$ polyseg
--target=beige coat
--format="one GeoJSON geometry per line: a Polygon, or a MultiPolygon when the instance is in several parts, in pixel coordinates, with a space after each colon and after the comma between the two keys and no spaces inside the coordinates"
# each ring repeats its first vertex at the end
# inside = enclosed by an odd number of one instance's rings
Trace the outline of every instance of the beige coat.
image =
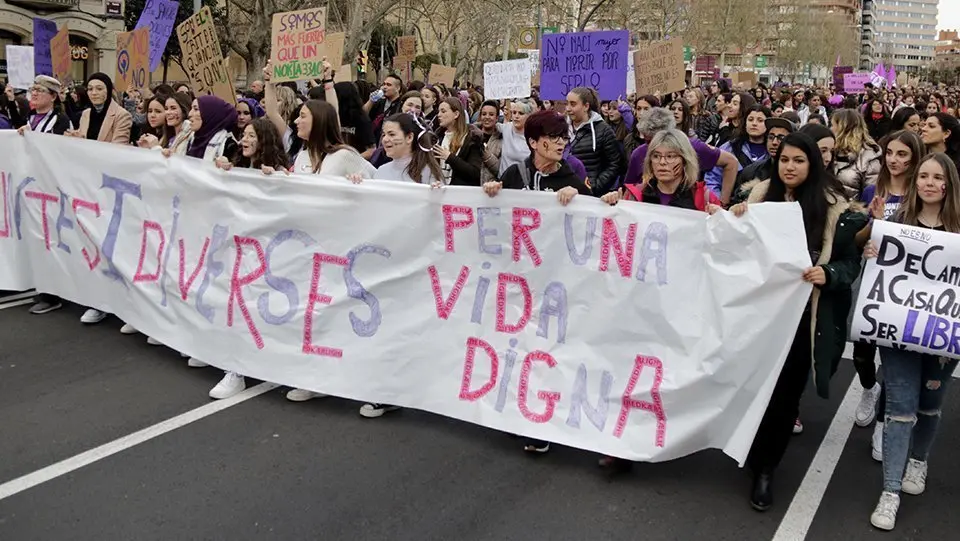
{"type": "MultiPolygon", "coordinates": [[[[106,115],[97,138],[98,141],[122,144],[129,144],[130,140],[132,124],[132,118],[129,112],[124,109],[114,101],[110,100],[106,115]]],[[[90,120],[92,109],[89,108],[83,111],[80,121],[79,130],[81,137],[86,138],[90,120]]]]}

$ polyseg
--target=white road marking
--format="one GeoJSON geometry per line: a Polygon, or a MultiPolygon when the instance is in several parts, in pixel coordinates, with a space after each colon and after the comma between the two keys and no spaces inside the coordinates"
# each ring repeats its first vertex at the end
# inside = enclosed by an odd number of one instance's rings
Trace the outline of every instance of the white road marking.
{"type": "Polygon", "coordinates": [[[0,501],[16,494],[69,473],[137,445],[214,414],[275,389],[278,385],[271,383],[261,383],[230,398],[212,402],[123,437],[0,485],[0,501]]]}
{"type": "Polygon", "coordinates": [[[35,297],[37,294],[35,290],[31,290],[29,291],[23,292],[3,297],[0,297],[0,304],[13,301],[35,297]]]}
{"type": "Polygon", "coordinates": [[[24,299],[16,301],[6,304],[0,303],[0,310],[12,308],[29,304],[32,304],[36,301],[32,298],[27,298],[29,299],[24,299]]]}

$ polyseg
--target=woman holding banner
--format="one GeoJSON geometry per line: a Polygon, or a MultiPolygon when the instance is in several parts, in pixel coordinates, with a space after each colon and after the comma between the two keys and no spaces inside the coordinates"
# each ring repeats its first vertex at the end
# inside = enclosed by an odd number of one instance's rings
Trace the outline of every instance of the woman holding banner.
{"type": "Polygon", "coordinates": [[[800,204],[812,266],[803,273],[803,280],[815,286],[803,314],[747,460],[755,478],[749,503],[758,511],[767,511],[773,503],[772,482],[773,474],[781,460],[792,435],[801,396],[813,367],[815,385],[820,396],[828,397],[830,379],[840,363],[847,334],[847,318],[851,305],[851,285],[860,272],[860,254],[854,235],[866,225],[866,218],[858,204],[851,204],[846,197],[843,188],[825,169],[817,143],[804,133],[792,133],[784,139],[777,151],[772,179],[760,183],[751,191],[747,202],[734,205],[730,210],[736,215],[742,215],[751,203],[794,201],[800,204]]]}
{"type": "MultiPolygon", "coordinates": [[[[928,468],[927,460],[940,424],[942,405],[959,360],[890,347],[880,347],[887,397],[883,438],[883,491],[871,518],[871,525],[883,530],[891,530],[895,527],[901,492],[918,496],[925,491],[928,468]]],[[[893,219],[897,223],[956,234],[960,232],[960,180],[954,161],[944,154],[935,151],[922,159],[901,205],[893,219]]],[[[869,241],[863,256],[870,258],[878,257],[878,248],[869,241]]]]}

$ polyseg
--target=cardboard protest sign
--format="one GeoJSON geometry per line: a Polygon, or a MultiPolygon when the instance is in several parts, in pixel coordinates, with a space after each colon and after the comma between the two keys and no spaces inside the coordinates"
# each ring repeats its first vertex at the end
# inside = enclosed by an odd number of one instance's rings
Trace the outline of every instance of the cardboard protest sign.
{"type": "MultiPolygon", "coordinates": [[[[326,40],[326,7],[316,7],[297,11],[274,14],[272,20],[271,54],[272,68],[272,81],[279,82],[322,78],[323,68],[324,45],[326,40]]],[[[331,64],[339,65],[340,60],[338,59],[331,64]]]]}
{"type": "Polygon", "coordinates": [[[401,36],[397,38],[396,56],[399,57],[412,59],[416,57],[416,36],[401,36]]]}
{"type": "Polygon", "coordinates": [[[601,99],[608,100],[616,99],[626,93],[627,56],[629,41],[629,31],[623,30],[543,35],[542,39],[541,60],[541,98],[551,100],[565,100],[569,91],[576,87],[584,86],[596,89],[601,99]]]}
{"type": "Polygon", "coordinates": [[[16,89],[28,89],[32,87],[35,78],[34,65],[34,51],[32,46],[24,46],[6,45],[6,55],[8,83],[16,89]]]}
{"type": "Polygon", "coordinates": [[[394,57],[392,63],[395,73],[406,83],[412,80],[412,60],[405,57],[394,57]]]}
{"type": "Polygon", "coordinates": [[[116,75],[114,79],[114,86],[116,91],[123,92],[129,89],[142,89],[147,87],[149,82],[150,27],[145,27],[129,32],[117,33],[117,56],[116,75]]]}
{"type": "Polygon", "coordinates": [[[175,24],[180,4],[175,0],[148,0],[138,20],[135,29],[150,28],[149,72],[155,71],[159,65],[175,24]]]}
{"type": "Polygon", "coordinates": [[[532,76],[529,59],[517,59],[504,61],[484,63],[484,93],[486,99],[528,98],[531,93],[531,82],[532,76]]]}
{"type": "Polygon", "coordinates": [[[681,90],[685,87],[685,65],[683,61],[683,41],[679,38],[672,38],[667,40],[653,43],[639,49],[634,54],[634,68],[636,93],[642,95],[660,93],[661,95],[671,92],[681,90]]]}
{"type": "Polygon", "coordinates": [[[878,249],[878,257],[868,260],[863,273],[850,333],[851,340],[865,341],[887,347],[899,347],[918,352],[960,359],[960,265],[960,235],[885,221],[874,220],[871,239],[878,249]]]}
{"type": "Polygon", "coordinates": [[[872,82],[874,76],[870,73],[859,72],[855,73],[847,73],[843,75],[843,84],[844,92],[849,93],[865,93],[866,91],[864,85],[872,82]]]}
{"type": "Polygon", "coordinates": [[[191,80],[194,91],[199,95],[215,95],[232,104],[237,103],[232,79],[226,67],[210,8],[205,5],[200,11],[186,20],[177,27],[177,33],[183,54],[182,64],[191,80]]]}
{"type": "Polygon", "coordinates": [[[351,64],[345,64],[335,71],[334,82],[349,82],[353,80],[353,68],[351,64]]]}
{"type": "Polygon", "coordinates": [[[70,74],[71,68],[71,47],[69,43],[69,30],[65,23],[57,34],[50,40],[53,76],[64,85],[68,85],[72,83],[70,74]]]}
{"type": "Polygon", "coordinates": [[[633,460],[664,461],[713,447],[743,462],[764,414],[813,287],[799,278],[810,262],[798,203],[760,203],[740,218],[721,212],[709,217],[659,205],[623,204],[611,207],[586,196],[562,207],[553,193],[508,189],[491,198],[479,190],[448,190],[442,194],[399,180],[367,180],[361,191],[339,177],[294,174],[283,182],[265,182],[260,172],[242,168],[222,171],[188,158],[82,139],[3,130],[0,139],[0,290],[36,289],[109,312],[176,350],[248,377],[365,402],[384,402],[431,412],[498,430],[633,460]],[[29,189],[17,196],[17,190],[29,178],[29,189]]]}
{"type": "Polygon", "coordinates": [[[427,82],[431,84],[436,84],[438,83],[446,85],[448,87],[452,87],[456,76],[457,68],[445,66],[438,64],[433,64],[430,69],[427,82]]]}
{"type": "Polygon", "coordinates": [[[341,31],[336,33],[327,33],[324,39],[322,54],[332,66],[336,67],[342,63],[343,59],[346,35],[341,31]]]}
{"type": "Polygon", "coordinates": [[[58,32],[56,22],[40,18],[33,18],[34,71],[36,75],[53,75],[53,71],[51,53],[51,40],[58,32]]]}
{"type": "Polygon", "coordinates": [[[758,76],[756,72],[748,71],[743,71],[736,74],[735,82],[739,83],[744,85],[744,90],[748,90],[756,86],[758,80],[758,76]]]}

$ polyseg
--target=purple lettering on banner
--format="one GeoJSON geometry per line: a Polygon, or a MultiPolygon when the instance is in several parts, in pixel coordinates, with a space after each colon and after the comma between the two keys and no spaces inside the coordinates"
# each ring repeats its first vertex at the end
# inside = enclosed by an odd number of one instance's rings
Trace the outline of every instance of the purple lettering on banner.
{"type": "Polygon", "coordinates": [[[73,230],[73,221],[66,217],[66,210],[68,206],[68,200],[69,198],[61,189],[57,188],[60,196],[60,210],[56,224],[57,242],[57,247],[68,254],[72,253],[70,247],[63,241],[61,232],[63,228],[73,230]]]}
{"type": "Polygon", "coordinates": [[[203,298],[206,291],[214,279],[220,276],[224,270],[224,263],[214,258],[217,252],[223,248],[227,243],[229,236],[229,229],[218,224],[213,227],[211,247],[207,253],[207,261],[205,274],[197,293],[195,304],[196,310],[206,319],[212,323],[216,312],[213,306],[209,305],[203,303],[203,298]]]}
{"type": "Polygon", "coordinates": [[[25,177],[17,187],[14,205],[14,220],[17,233],[17,237],[18,241],[22,239],[21,227],[22,209],[21,200],[22,202],[22,193],[28,184],[36,180],[32,177],[25,177]]]}
{"type": "Polygon", "coordinates": [[[134,29],[150,27],[149,39],[150,47],[149,68],[151,72],[155,71],[161,62],[163,54],[174,27],[180,2],[173,0],[147,0],[146,4],[134,29]]]}
{"type": "Polygon", "coordinates": [[[51,49],[51,39],[56,36],[58,31],[56,23],[53,21],[40,18],[33,18],[34,75],[44,75],[53,76],[53,71],[51,49]]]}
{"type": "Polygon", "coordinates": [[[344,281],[347,288],[348,296],[365,303],[370,311],[370,317],[366,320],[362,320],[351,310],[349,317],[353,331],[358,337],[373,337],[378,330],[382,320],[382,316],[378,298],[364,288],[354,275],[353,270],[357,259],[361,254],[370,253],[376,254],[387,259],[391,258],[392,254],[387,248],[377,245],[362,244],[351,250],[346,256],[348,263],[345,267],[343,273],[344,281]]]}
{"type": "Polygon", "coordinates": [[[485,228],[485,218],[488,216],[499,216],[502,210],[498,207],[478,207],[477,212],[478,242],[480,252],[492,255],[500,255],[502,252],[502,246],[498,244],[487,245],[486,240],[487,236],[497,237],[498,232],[496,228],[485,228]]]}
{"type": "MultiPolygon", "coordinates": [[[[176,237],[179,219],[179,209],[180,199],[178,195],[174,195],[172,202],[172,223],[168,238],[171,238],[171,246],[163,255],[163,260],[161,264],[161,271],[167,269],[169,258],[172,251],[173,242],[176,237]]],[[[169,273],[162,271],[160,280],[161,300],[160,306],[167,307],[167,298],[166,283],[169,273]]]]}
{"type": "Polygon", "coordinates": [[[517,356],[517,352],[512,348],[516,347],[519,342],[516,338],[511,338],[509,342],[511,349],[508,349],[504,356],[505,364],[498,391],[498,397],[495,406],[496,411],[502,412],[505,406],[508,390],[512,375],[512,371],[515,365],[517,356]]]}
{"type": "Polygon", "coordinates": [[[600,391],[596,408],[590,404],[587,389],[587,368],[582,362],[578,368],[572,392],[570,411],[566,425],[580,429],[581,414],[585,413],[590,422],[602,433],[607,417],[609,402],[609,395],[613,380],[612,375],[604,369],[601,375],[600,391]]]}
{"type": "MultiPolygon", "coordinates": [[[[490,279],[480,275],[475,292],[475,297],[471,315],[471,323],[481,324],[482,320],[483,308],[490,283],[490,279]]],[[[480,266],[484,270],[489,270],[492,266],[490,262],[485,262],[480,266]]]]}
{"type": "Polygon", "coordinates": [[[646,268],[651,258],[655,260],[657,275],[657,283],[660,285],[667,285],[667,263],[668,229],[665,223],[659,222],[652,222],[647,228],[644,234],[643,243],[638,260],[638,267],[636,275],[636,279],[640,281],[646,281],[646,268]]]}
{"type": "Polygon", "coordinates": [[[567,294],[565,286],[560,282],[555,281],[548,284],[545,289],[542,300],[537,335],[544,338],[549,338],[549,319],[552,316],[557,318],[557,343],[565,343],[565,339],[567,326],[567,294]]]}
{"type": "Polygon", "coordinates": [[[103,271],[104,275],[116,281],[126,284],[122,276],[116,268],[112,261],[123,212],[123,198],[126,194],[142,200],[140,184],[103,174],[101,188],[115,191],[114,207],[105,237],[101,247],[103,257],[109,267],[103,271]]]}
{"type": "Polygon", "coordinates": [[[552,100],[566,100],[569,92],[576,87],[590,87],[596,89],[601,99],[614,100],[627,94],[626,87],[628,64],[629,31],[624,30],[555,34],[547,34],[542,37],[541,62],[541,85],[540,98],[552,100]]]}
{"type": "Polygon", "coordinates": [[[272,257],[273,251],[285,242],[292,239],[298,240],[306,246],[313,246],[318,243],[306,233],[300,230],[285,230],[280,232],[270,241],[265,251],[266,264],[265,281],[271,288],[281,293],[287,298],[288,308],[284,314],[276,316],[270,312],[269,303],[269,293],[262,293],[257,300],[257,309],[262,319],[268,324],[277,326],[289,322],[297,312],[299,305],[299,297],[296,285],[293,281],[286,278],[275,276],[272,272],[272,257]]]}
{"type": "Polygon", "coordinates": [[[566,213],[564,220],[564,234],[569,255],[572,263],[579,266],[584,266],[591,257],[594,240],[596,236],[596,231],[597,217],[588,217],[586,221],[584,247],[582,251],[577,250],[576,243],[573,234],[573,214],[566,213]]]}

